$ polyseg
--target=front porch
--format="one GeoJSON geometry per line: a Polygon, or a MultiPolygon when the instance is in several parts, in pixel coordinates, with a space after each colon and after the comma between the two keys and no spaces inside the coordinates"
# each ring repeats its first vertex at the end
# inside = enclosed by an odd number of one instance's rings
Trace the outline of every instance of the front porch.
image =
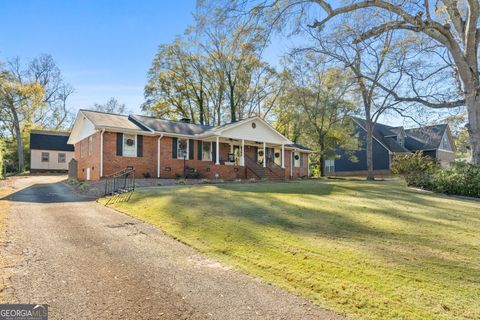
{"type": "Polygon", "coordinates": [[[221,176],[226,176],[230,177],[234,176],[238,179],[258,179],[281,180],[288,178],[285,168],[287,153],[284,145],[242,139],[238,139],[215,136],[193,142],[178,138],[172,141],[177,144],[177,151],[176,158],[184,160],[184,164],[187,176],[188,171],[199,172],[210,178],[224,178],[221,176]],[[212,176],[210,173],[217,173],[212,176]]]}

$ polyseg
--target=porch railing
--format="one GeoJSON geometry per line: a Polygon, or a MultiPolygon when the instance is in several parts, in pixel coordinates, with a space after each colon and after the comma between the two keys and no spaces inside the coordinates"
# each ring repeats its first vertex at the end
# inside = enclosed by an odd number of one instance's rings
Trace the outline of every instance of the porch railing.
{"type": "Polygon", "coordinates": [[[127,167],[127,168],[113,174],[105,177],[105,196],[122,194],[124,193],[131,192],[135,190],[135,176],[134,178],[135,169],[132,167],[127,167]]]}

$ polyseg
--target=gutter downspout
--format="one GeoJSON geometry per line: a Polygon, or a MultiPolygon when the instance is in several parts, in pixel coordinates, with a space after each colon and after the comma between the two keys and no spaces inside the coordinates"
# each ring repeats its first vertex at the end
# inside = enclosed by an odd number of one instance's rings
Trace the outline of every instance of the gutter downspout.
{"type": "Polygon", "coordinates": [[[158,137],[157,144],[157,178],[160,178],[160,145],[161,147],[160,140],[163,138],[163,134],[162,134],[158,137]]]}
{"type": "Polygon", "coordinates": [[[103,175],[103,135],[105,131],[103,128],[100,134],[100,179],[103,175]]]}

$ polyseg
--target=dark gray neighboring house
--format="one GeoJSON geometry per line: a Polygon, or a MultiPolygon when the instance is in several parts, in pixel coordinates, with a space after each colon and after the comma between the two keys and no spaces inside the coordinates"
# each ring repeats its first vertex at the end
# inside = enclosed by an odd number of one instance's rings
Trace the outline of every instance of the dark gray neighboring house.
{"type": "MultiPolygon", "coordinates": [[[[421,151],[425,154],[439,161],[442,166],[445,167],[455,160],[455,144],[450,130],[448,125],[444,124],[408,129],[401,127],[394,127],[378,123],[375,126],[373,134],[373,150],[374,170],[376,174],[390,174],[390,168],[392,160],[392,155],[396,153],[407,153],[421,151]]],[[[360,118],[352,117],[355,127],[355,133],[359,142],[357,150],[349,150],[337,149],[334,153],[338,156],[334,159],[325,160],[325,169],[327,175],[366,175],[367,168],[366,155],[366,121],[360,118]]]]}

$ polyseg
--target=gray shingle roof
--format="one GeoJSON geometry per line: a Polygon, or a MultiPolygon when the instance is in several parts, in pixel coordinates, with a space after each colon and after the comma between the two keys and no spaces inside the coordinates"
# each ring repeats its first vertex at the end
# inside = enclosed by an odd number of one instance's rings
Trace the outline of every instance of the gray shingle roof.
{"type": "Polygon", "coordinates": [[[406,147],[413,151],[422,150],[435,149],[439,148],[442,138],[447,128],[447,124],[441,124],[439,125],[427,126],[405,130],[407,137],[405,141],[406,147]]]}
{"type": "Polygon", "coordinates": [[[293,143],[295,144],[289,144],[285,146],[290,147],[291,147],[299,149],[308,151],[312,151],[313,150],[309,148],[297,143],[293,143]]]}
{"type": "MultiPolygon", "coordinates": [[[[394,131],[398,131],[398,127],[392,127],[379,123],[377,123],[374,128],[373,133],[374,138],[386,147],[389,151],[394,152],[409,152],[411,151],[400,144],[393,138],[388,138],[388,136],[395,136],[398,134],[394,131]]],[[[352,117],[362,128],[366,129],[366,120],[361,118],[356,117],[352,117]]]]}
{"type": "MultiPolygon", "coordinates": [[[[403,127],[392,127],[384,124],[376,123],[373,134],[376,140],[380,142],[392,152],[410,152],[414,151],[436,149],[440,146],[441,140],[447,128],[447,124],[434,125],[404,130],[405,134],[405,141],[403,146],[397,142],[395,138],[390,136],[395,136],[403,130],[403,127]]],[[[352,117],[361,127],[366,128],[366,122],[364,119],[356,117],[352,117]]]]}
{"type": "Polygon", "coordinates": [[[154,130],[159,132],[172,133],[186,135],[192,135],[204,133],[206,131],[213,128],[212,126],[194,124],[177,121],[159,119],[146,116],[136,115],[132,118],[136,119],[144,124],[148,127],[154,130]]]}
{"type": "Polygon", "coordinates": [[[95,126],[102,127],[117,128],[119,129],[141,131],[149,131],[131,121],[128,116],[108,113],[101,112],[88,110],[80,110],[95,126]]]}

